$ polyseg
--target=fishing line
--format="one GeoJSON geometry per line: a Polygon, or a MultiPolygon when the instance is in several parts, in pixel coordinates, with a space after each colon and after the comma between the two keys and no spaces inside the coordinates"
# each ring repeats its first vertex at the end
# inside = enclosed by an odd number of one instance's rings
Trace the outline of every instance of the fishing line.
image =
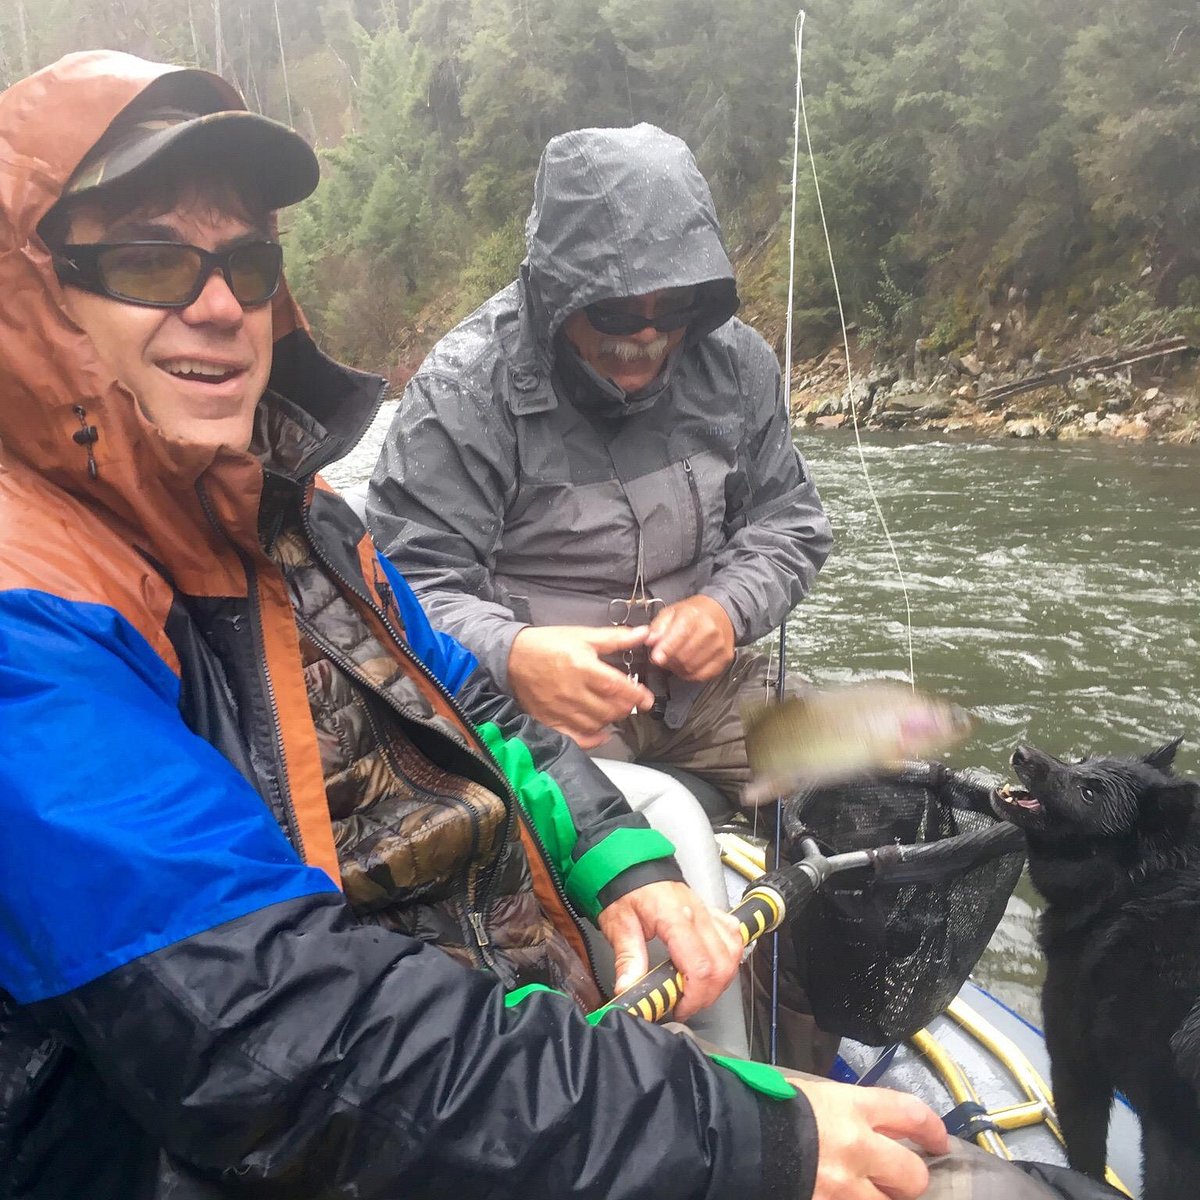
{"type": "MultiPolygon", "coordinates": [[[[783,385],[789,438],[794,440],[791,412],[792,348],[792,327],[794,303],[795,251],[799,141],[799,126],[803,103],[801,68],[802,31],[805,18],[804,10],[799,10],[794,28],[796,62],[789,237],[788,283],[785,318],[783,385]]],[[[771,933],[771,982],[769,1002],[770,1025],[769,1029],[768,1060],[773,1065],[777,1062],[779,959],[779,931],[771,933]]],[[[776,699],[781,703],[786,696],[787,619],[786,615],[779,628],[778,667],[776,678],[776,699]]],[[[781,863],[782,823],[782,802],[775,804],[774,856],[773,869],[778,870],[781,863]]],[[[750,1027],[751,1043],[754,1035],[754,1005],[752,1001],[750,1027]]],[[[752,958],[750,967],[752,996],[756,961],[752,958]]],[[[756,807],[752,832],[757,833],[758,808],[756,807]]]]}
{"type": "MultiPolygon", "coordinates": [[[[783,382],[789,433],[793,435],[791,399],[792,377],[792,338],[795,280],[796,234],[800,133],[802,123],[817,204],[838,310],[846,372],[846,387],[860,467],[876,515],[888,545],[905,605],[905,624],[909,687],[915,692],[916,684],[910,597],[896,547],[871,479],[861,440],[847,323],[821,191],[807,114],[802,72],[803,30],[807,12],[802,9],[797,12],[794,28],[794,41],[796,62],[789,231],[788,281],[785,320],[783,382]]],[[[779,950],[779,932],[771,934],[771,968],[769,1061],[775,1064],[777,1057],[779,950]]],[[[776,696],[780,702],[785,698],[786,678],[787,624],[786,617],[779,630],[776,696]]],[[[781,802],[775,806],[774,868],[779,870],[782,839],[782,806],[781,802]]],[[[753,984],[755,961],[752,957],[750,969],[753,984]]],[[[751,1039],[754,1008],[751,1003],[751,1039]]],[[[757,808],[753,830],[757,834],[757,808]]]]}
{"type": "Polygon", "coordinates": [[[806,13],[799,9],[795,25],[796,71],[796,115],[797,127],[794,134],[791,228],[789,247],[789,283],[785,335],[785,376],[790,423],[791,378],[790,374],[794,263],[796,250],[795,233],[798,157],[798,123],[802,120],[816,198],[838,310],[846,369],[847,390],[857,451],[862,472],[875,512],[886,539],[904,600],[906,618],[905,623],[910,688],[916,690],[911,607],[907,585],[895,545],[871,479],[862,445],[846,319],[822,197],[808,122],[802,79],[803,29],[806,13]]]}

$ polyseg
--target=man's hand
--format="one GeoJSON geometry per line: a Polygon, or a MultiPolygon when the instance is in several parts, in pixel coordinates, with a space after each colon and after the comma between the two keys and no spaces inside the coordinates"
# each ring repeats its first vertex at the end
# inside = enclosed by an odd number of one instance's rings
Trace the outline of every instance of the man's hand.
{"type": "Polygon", "coordinates": [[[637,888],[616,900],[599,914],[598,925],[615,952],[616,977],[614,995],[632,985],[650,970],[647,943],[655,935],[666,944],[671,960],[684,976],[685,991],[673,1015],[682,1021],[713,1002],[735,977],[744,949],[736,920],[727,914],[711,908],[683,883],[665,881],[637,888]]]}
{"type": "Polygon", "coordinates": [[[601,660],[600,655],[620,653],[644,644],[649,627],[528,626],[518,633],[511,646],[508,667],[510,688],[519,705],[534,718],[574,739],[583,749],[594,749],[608,737],[607,726],[630,715],[635,707],[646,711],[655,703],[652,691],[601,660]]]}
{"type": "Polygon", "coordinates": [[[664,608],[650,624],[646,641],[652,663],[687,680],[701,682],[710,680],[728,668],[734,657],[734,630],[729,616],[718,602],[704,595],[693,595],[664,608]]]}
{"type": "Polygon", "coordinates": [[[813,1200],[915,1200],[925,1192],[929,1182],[929,1170],[917,1154],[898,1142],[904,1138],[932,1156],[948,1152],[948,1135],[942,1122],[929,1107],[912,1095],[875,1087],[856,1087],[793,1077],[791,1081],[803,1092],[811,1104],[818,1129],[819,1155],[813,1200]]]}

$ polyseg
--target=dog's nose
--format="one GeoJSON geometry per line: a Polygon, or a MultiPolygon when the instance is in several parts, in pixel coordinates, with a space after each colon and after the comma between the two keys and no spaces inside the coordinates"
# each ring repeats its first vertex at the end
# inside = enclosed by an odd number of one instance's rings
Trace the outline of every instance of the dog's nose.
{"type": "Polygon", "coordinates": [[[1010,764],[1015,767],[1028,761],[1030,757],[1030,749],[1024,745],[1018,745],[1010,757],[1010,764]]]}

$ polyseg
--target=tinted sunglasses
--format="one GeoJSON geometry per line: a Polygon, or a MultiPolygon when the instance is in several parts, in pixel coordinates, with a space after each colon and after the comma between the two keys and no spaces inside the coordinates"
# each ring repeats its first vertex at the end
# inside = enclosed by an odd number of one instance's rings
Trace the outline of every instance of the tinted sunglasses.
{"type": "Polygon", "coordinates": [[[259,305],[270,299],[278,289],[282,273],[282,247],[276,243],[264,241],[246,242],[224,252],[211,252],[192,245],[161,241],[135,241],[119,243],[72,244],[61,247],[53,257],[60,282],[128,303],[161,308],[186,308],[197,300],[214,270],[219,270],[233,295],[244,308],[259,305]]]}
{"type": "Polygon", "coordinates": [[[669,333],[682,328],[691,322],[701,311],[701,305],[694,301],[689,305],[648,317],[641,314],[605,307],[600,303],[585,307],[583,311],[590,325],[598,332],[611,336],[631,336],[651,327],[658,333],[669,333]]]}

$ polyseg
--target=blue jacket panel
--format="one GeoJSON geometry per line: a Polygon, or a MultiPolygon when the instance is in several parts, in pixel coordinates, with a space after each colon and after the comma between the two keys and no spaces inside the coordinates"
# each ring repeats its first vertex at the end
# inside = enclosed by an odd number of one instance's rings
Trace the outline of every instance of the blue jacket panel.
{"type": "Polygon", "coordinates": [[[390,585],[405,627],[405,634],[409,647],[452,695],[457,696],[462,686],[478,667],[478,660],[470,651],[450,635],[433,629],[423,607],[402,575],[383,554],[379,552],[378,559],[390,585]]]}
{"type": "Polygon", "coordinates": [[[75,603],[31,589],[0,593],[0,946],[0,985],[21,1002],[32,1002],[72,990],[141,956],[279,901],[337,889],[324,872],[304,866],[254,789],[214,748],[188,730],[177,711],[179,683],[172,671],[124,617],[104,605],[75,603]]]}

